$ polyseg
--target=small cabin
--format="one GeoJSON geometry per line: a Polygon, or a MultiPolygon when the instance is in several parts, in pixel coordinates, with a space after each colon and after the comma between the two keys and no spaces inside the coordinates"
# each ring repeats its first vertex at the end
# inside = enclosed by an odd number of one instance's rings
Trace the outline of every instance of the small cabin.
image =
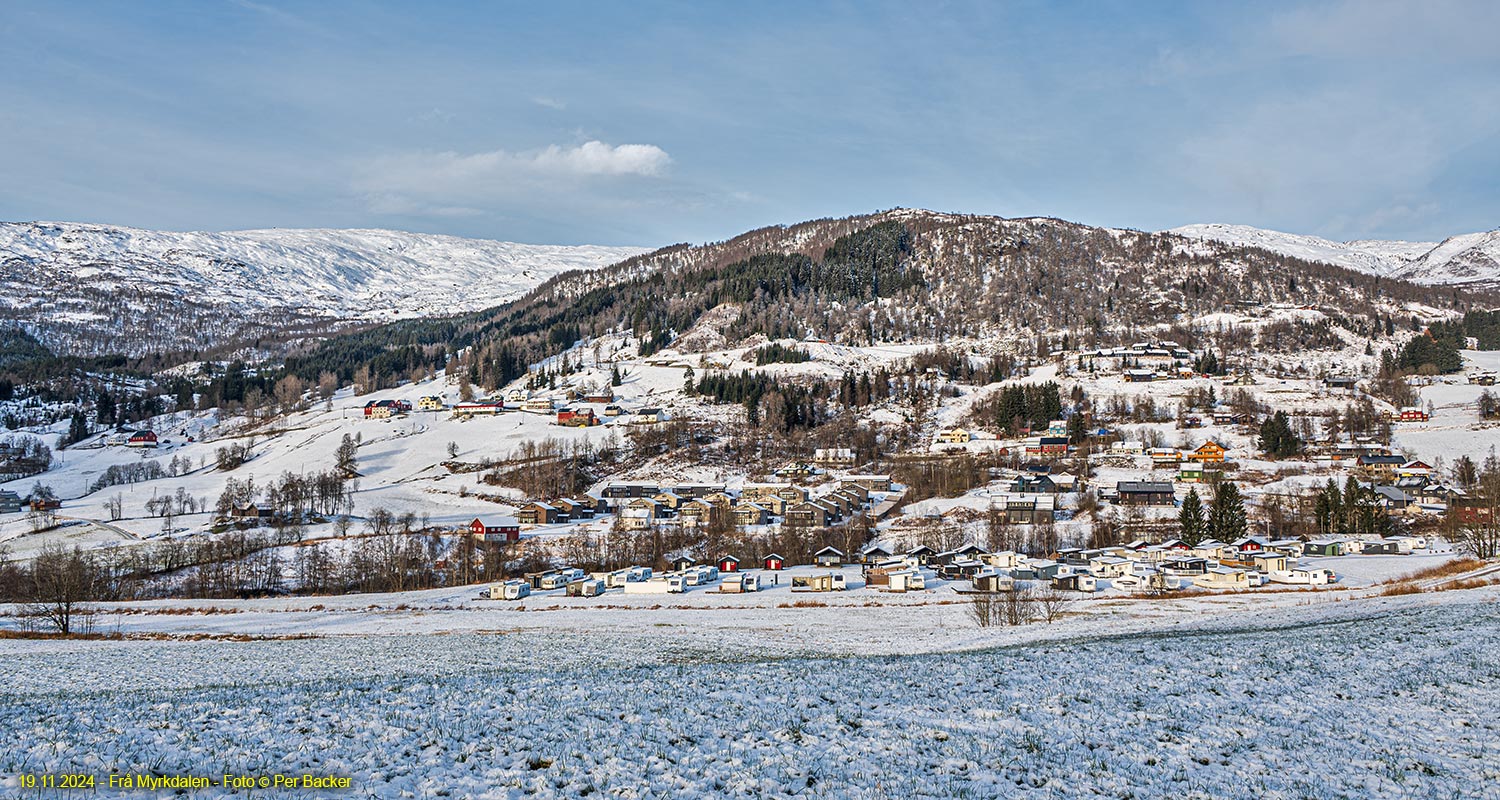
{"type": "Polygon", "coordinates": [[[1013,591],[1015,587],[1015,580],[1011,575],[995,570],[988,570],[975,575],[971,578],[973,591],[988,593],[1013,591]]]}
{"type": "Polygon", "coordinates": [[[731,555],[727,555],[720,558],[717,563],[718,570],[723,573],[739,572],[739,559],[731,555]]]}
{"type": "Polygon", "coordinates": [[[818,566],[831,567],[841,566],[843,562],[845,554],[840,550],[830,545],[818,550],[814,555],[814,561],[818,566]]]}
{"type": "Polygon", "coordinates": [[[779,571],[785,569],[785,560],[780,554],[772,553],[764,556],[762,560],[764,569],[771,571],[779,571]]]}

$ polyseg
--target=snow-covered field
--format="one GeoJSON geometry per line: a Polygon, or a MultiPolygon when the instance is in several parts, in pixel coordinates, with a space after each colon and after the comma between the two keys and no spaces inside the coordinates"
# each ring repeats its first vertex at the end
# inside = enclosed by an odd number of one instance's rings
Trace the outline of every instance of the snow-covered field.
{"type": "MultiPolygon", "coordinates": [[[[701,636],[692,626],[625,630],[540,629],[445,635],[362,635],[255,641],[8,641],[0,651],[4,788],[16,793],[20,774],[48,772],[347,776],[359,797],[975,797],[1022,796],[1361,798],[1499,797],[1500,594],[1491,589],[1208,614],[1145,632],[1075,620],[993,633],[967,630],[978,650],[934,653],[918,638],[888,655],[845,655],[839,647],[775,646],[780,633],[746,625],[730,647],[723,631],[701,636]]],[[[805,608],[784,610],[810,626],[862,625],[860,615],[805,608]]],[[[956,616],[930,624],[954,628],[966,622],[956,616]]],[[[298,797],[349,795],[303,790],[298,797]]],[[[216,786],[193,796],[225,796],[216,786]]]]}

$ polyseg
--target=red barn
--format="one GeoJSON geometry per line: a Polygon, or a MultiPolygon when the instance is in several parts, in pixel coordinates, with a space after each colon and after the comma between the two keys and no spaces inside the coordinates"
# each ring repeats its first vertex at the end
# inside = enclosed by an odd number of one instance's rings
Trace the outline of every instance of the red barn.
{"type": "Polygon", "coordinates": [[[1428,421],[1429,416],[1421,407],[1402,407],[1399,412],[1399,419],[1402,421],[1428,421]]]}
{"type": "Polygon", "coordinates": [[[733,556],[723,556],[718,560],[717,565],[718,569],[721,573],[726,572],[739,572],[739,559],[733,556]]]}
{"type": "Polygon", "coordinates": [[[504,541],[511,542],[518,541],[520,537],[520,530],[519,525],[515,520],[508,518],[497,519],[493,524],[489,524],[479,518],[475,518],[468,526],[472,535],[486,541],[504,541]]]}
{"type": "Polygon", "coordinates": [[[783,556],[773,553],[765,556],[763,560],[763,565],[765,570],[779,571],[783,569],[785,565],[783,556]]]}

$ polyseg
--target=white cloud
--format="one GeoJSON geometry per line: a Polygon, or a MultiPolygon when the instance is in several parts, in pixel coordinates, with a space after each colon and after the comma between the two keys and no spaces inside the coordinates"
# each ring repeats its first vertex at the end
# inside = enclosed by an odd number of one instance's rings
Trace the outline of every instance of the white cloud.
{"type": "Polygon", "coordinates": [[[352,184],[371,210],[380,213],[412,213],[454,215],[456,210],[467,213],[476,208],[494,207],[522,199],[533,202],[583,195],[604,199],[619,180],[650,178],[662,175],[672,159],[662,148],[648,144],[611,145],[597,140],[574,146],[552,145],[540,150],[524,152],[500,150],[466,154],[450,151],[395,154],[372,158],[356,165],[352,184]]]}
{"type": "Polygon", "coordinates": [[[581,145],[569,147],[553,145],[538,151],[519,153],[502,150],[465,154],[453,152],[409,153],[378,157],[362,164],[358,181],[367,189],[394,189],[450,186],[454,188],[467,184],[483,184],[494,181],[567,176],[656,176],[672,161],[667,153],[656,145],[642,144],[609,145],[599,141],[590,141],[581,145]]]}
{"type": "Polygon", "coordinates": [[[591,141],[577,147],[563,148],[553,145],[531,158],[531,163],[545,171],[561,171],[584,175],[637,175],[646,176],[657,175],[671,160],[667,153],[656,145],[630,144],[611,146],[598,141],[591,141]]]}

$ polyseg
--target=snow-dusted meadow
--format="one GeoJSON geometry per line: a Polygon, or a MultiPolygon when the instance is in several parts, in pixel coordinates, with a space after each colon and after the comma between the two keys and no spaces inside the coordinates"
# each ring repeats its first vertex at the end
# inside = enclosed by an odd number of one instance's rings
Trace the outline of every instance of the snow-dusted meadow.
{"type": "Polygon", "coordinates": [[[366,635],[266,641],[10,641],[0,651],[4,789],[18,792],[18,773],[77,771],[208,775],[306,773],[350,776],[358,797],[997,797],[1498,797],[1500,782],[1500,604],[1492,588],[1211,616],[1167,630],[1111,634],[1062,622],[1016,644],[962,652],[881,655],[839,656],[839,649],[780,649],[753,627],[742,630],[739,648],[683,630],[618,632],[550,630],[433,636],[366,635]]]}

